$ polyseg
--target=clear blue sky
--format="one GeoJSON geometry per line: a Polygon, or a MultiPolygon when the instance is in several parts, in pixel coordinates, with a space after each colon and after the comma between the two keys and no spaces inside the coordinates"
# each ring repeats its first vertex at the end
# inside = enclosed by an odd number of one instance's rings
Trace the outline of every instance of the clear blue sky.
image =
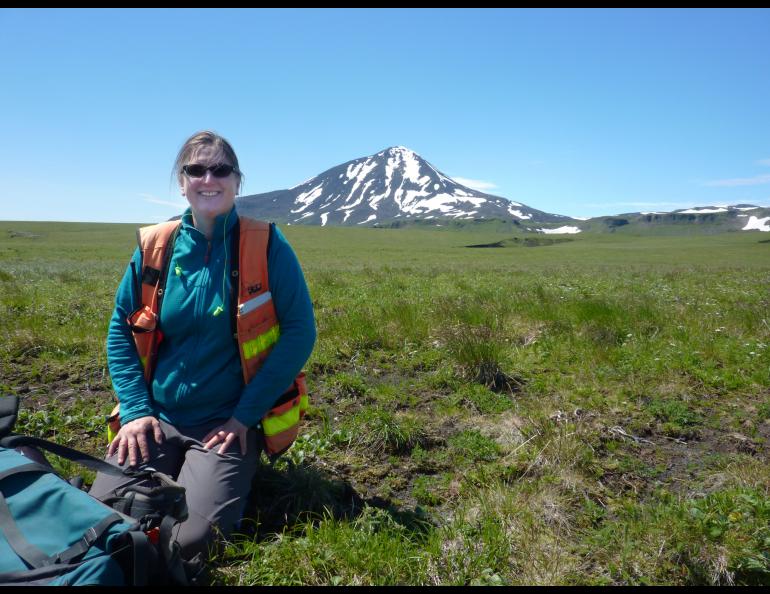
{"type": "Polygon", "coordinates": [[[171,165],[181,143],[196,130],[214,129],[232,141],[246,175],[245,194],[292,187],[336,165],[399,144],[414,150],[447,175],[484,183],[487,191],[551,213],[588,216],[746,202],[770,206],[770,10],[4,10],[0,10],[0,115],[2,121],[0,219],[145,222],[163,220],[180,211],[182,200],[171,180],[171,165]]]}

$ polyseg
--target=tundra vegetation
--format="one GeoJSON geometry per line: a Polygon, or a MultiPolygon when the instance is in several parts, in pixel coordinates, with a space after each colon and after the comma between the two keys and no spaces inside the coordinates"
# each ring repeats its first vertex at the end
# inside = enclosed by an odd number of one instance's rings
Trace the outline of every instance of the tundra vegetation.
{"type": "MultiPolygon", "coordinates": [[[[770,348],[770,246],[762,232],[656,237],[605,234],[571,236],[569,242],[527,243],[481,225],[474,230],[284,227],[303,265],[314,302],[320,339],[306,367],[313,402],[300,437],[287,455],[259,472],[240,532],[213,563],[216,582],[224,584],[770,584],[770,348]],[[464,246],[499,243],[500,248],[470,249],[464,246]]],[[[133,248],[134,225],[0,222],[0,388],[22,396],[20,430],[103,455],[106,443],[103,418],[113,405],[104,344],[115,291],[133,248]]],[[[56,460],[66,475],[81,471],[56,460]]]]}

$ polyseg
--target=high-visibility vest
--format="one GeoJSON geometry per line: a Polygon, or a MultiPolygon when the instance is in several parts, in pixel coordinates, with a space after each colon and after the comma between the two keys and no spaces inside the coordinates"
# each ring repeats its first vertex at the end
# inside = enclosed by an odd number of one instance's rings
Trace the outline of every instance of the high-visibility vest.
{"type": "MultiPolygon", "coordinates": [[[[231,232],[232,243],[230,273],[232,277],[231,304],[235,302],[235,286],[237,281],[237,307],[231,310],[231,324],[238,346],[245,383],[249,383],[257,373],[280,336],[280,328],[269,288],[267,257],[271,231],[268,223],[240,216],[237,224],[231,232]]],[[[178,220],[141,228],[136,232],[142,259],[141,277],[136,277],[135,283],[141,278],[141,305],[127,317],[144,371],[145,380],[150,386],[157,361],[158,348],[163,339],[162,330],[159,326],[159,317],[173,245],[182,222],[178,220]]],[[[300,420],[309,406],[304,373],[300,373],[261,422],[267,455],[273,456],[285,451],[297,437],[300,420]]]]}

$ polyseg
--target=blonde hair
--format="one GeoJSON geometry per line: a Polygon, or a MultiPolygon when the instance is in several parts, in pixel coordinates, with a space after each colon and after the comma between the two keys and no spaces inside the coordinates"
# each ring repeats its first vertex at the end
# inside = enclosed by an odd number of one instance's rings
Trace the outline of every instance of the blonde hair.
{"type": "Polygon", "coordinates": [[[211,147],[218,151],[219,155],[228,161],[234,168],[234,173],[238,176],[239,184],[239,194],[243,184],[244,176],[240,169],[237,156],[229,142],[223,137],[215,132],[206,130],[195,133],[191,137],[187,139],[178,152],[173,168],[173,173],[181,185],[183,172],[182,169],[184,165],[188,164],[189,159],[193,158],[202,147],[211,147]]]}

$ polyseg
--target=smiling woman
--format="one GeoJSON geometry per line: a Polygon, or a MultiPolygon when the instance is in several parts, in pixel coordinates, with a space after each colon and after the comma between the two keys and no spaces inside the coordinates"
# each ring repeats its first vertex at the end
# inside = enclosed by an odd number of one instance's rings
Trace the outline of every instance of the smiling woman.
{"type": "Polygon", "coordinates": [[[195,227],[201,230],[206,236],[210,237],[214,220],[218,215],[226,213],[232,209],[235,197],[243,182],[243,176],[240,170],[237,157],[229,142],[220,136],[210,131],[204,131],[194,135],[185,142],[176,159],[174,168],[181,191],[190,204],[195,227]]]}
{"type": "MultiPolygon", "coordinates": [[[[227,537],[240,518],[262,451],[275,456],[290,446],[307,403],[302,367],[310,355],[316,336],[312,306],[304,277],[293,250],[275,225],[238,215],[233,202],[243,179],[235,152],[224,138],[206,130],[189,137],[177,155],[173,172],[190,206],[179,219],[138,230],[139,245],[119,287],[107,341],[108,362],[113,385],[119,404],[117,433],[110,443],[107,454],[116,464],[136,466],[145,463],[175,478],[186,490],[189,515],[176,536],[186,558],[208,551],[218,533],[227,537]]],[[[99,473],[90,492],[102,499],[123,489],[126,481],[99,473]]]]}

